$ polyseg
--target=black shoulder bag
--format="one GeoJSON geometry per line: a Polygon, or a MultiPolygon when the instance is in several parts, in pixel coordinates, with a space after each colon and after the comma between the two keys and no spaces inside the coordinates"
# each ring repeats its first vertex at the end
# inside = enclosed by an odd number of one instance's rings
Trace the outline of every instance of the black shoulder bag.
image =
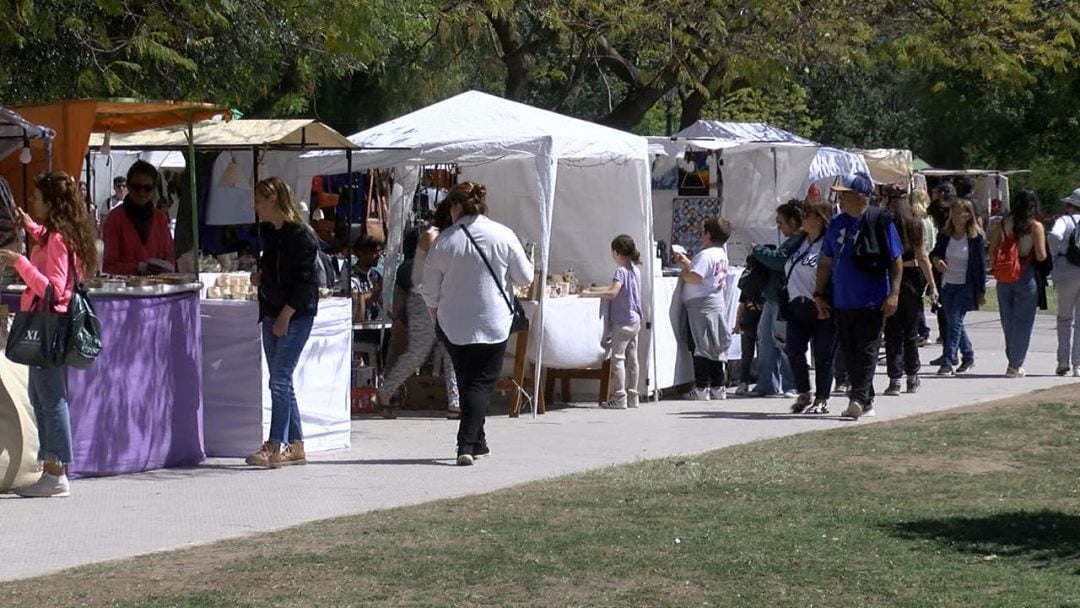
{"type": "Polygon", "coordinates": [[[512,315],[511,334],[529,330],[529,321],[521,304],[516,296],[509,296],[503,286],[503,283],[496,274],[483,251],[469,231],[467,226],[462,225],[463,230],[476,249],[499,289],[502,296],[509,308],[512,315]]]}
{"type": "Polygon", "coordinates": [[[54,312],[55,296],[51,282],[46,288],[44,299],[34,298],[30,310],[17,312],[12,322],[6,346],[6,355],[9,360],[19,364],[49,369],[64,365],[67,352],[70,315],[54,312]],[[44,303],[40,310],[36,310],[38,302],[44,303]]]}

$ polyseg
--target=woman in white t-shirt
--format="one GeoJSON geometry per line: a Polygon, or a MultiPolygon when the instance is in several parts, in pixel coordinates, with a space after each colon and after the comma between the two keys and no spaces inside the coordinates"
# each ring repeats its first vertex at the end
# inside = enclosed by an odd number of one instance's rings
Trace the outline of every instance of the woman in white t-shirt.
{"type": "Polygon", "coordinates": [[[726,219],[709,219],[704,222],[702,238],[703,248],[692,260],[682,253],[675,255],[675,262],[682,267],[682,301],[687,311],[694,365],[695,387],[686,395],[687,399],[696,401],[721,400],[726,399],[726,376],[725,372],[726,354],[731,342],[731,332],[727,324],[727,312],[725,290],[728,275],[729,261],[724,246],[731,234],[731,225],[726,219]]]}
{"type": "Polygon", "coordinates": [[[827,414],[828,399],[831,392],[837,346],[836,328],[832,317],[820,320],[814,300],[820,254],[825,232],[833,214],[833,205],[823,201],[811,201],[802,206],[804,238],[790,254],[785,265],[786,288],[787,293],[785,350],[791,365],[798,397],[791,409],[792,413],[827,414]],[[815,364],[815,392],[811,394],[811,387],[807,354],[812,347],[815,364]]]}

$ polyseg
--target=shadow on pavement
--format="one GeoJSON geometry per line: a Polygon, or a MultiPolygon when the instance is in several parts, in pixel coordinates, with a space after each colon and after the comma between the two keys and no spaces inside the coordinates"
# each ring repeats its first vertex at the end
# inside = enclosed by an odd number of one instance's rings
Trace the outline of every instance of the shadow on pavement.
{"type": "Polygon", "coordinates": [[[1080,517],[1055,511],[1026,512],[1020,511],[983,517],[956,517],[902,522],[884,527],[893,535],[903,539],[935,541],[948,549],[980,556],[985,559],[989,556],[1025,558],[1035,562],[1042,568],[1069,563],[1080,575],[1080,517]]]}
{"type": "Polygon", "coordinates": [[[402,458],[400,459],[370,459],[348,460],[309,460],[309,465],[323,466],[324,465],[417,465],[446,466],[457,467],[455,460],[450,458],[439,459],[431,458],[402,458]]]}
{"type": "Polygon", "coordinates": [[[668,415],[678,416],[686,418],[710,418],[744,420],[786,420],[790,419],[835,421],[841,418],[835,413],[823,415],[813,415],[782,413],[756,412],[714,411],[699,411],[697,412],[674,412],[668,415]]]}

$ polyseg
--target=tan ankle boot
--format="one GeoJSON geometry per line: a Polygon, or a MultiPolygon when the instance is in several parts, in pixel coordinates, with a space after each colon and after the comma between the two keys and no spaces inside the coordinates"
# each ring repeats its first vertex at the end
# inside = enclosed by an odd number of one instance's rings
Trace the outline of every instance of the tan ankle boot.
{"type": "Polygon", "coordinates": [[[280,448],[280,443],[272,441],[267,441],[262,444],[259,450],[247,457],[245,461],[247,465],[264,468],[277,468],[280,464],[275,464],[274,459],[279,456],[280,448]]]}
{"type": "Polygon", "coordinates": [[[271,464],[277,466],[282,466],[306,464],[306,456],[303,441],[290,441],[280,453],[275,454],[270,457],[271,464]]]}

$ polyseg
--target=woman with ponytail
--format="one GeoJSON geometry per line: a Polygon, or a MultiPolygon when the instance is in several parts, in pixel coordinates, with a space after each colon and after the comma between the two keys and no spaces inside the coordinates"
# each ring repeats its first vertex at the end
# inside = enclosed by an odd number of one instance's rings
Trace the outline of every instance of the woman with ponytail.
{"type": "Polygon", "coordinates": [[[640,264],[640,254],[632,237],[624,234],[616,237],[611,244],[612,257],[618,266],[614,274],[611,285],[607,287],[585,289],[581,295],[588,297],[598,297],[611,300],[610,308],[612,375],[614,390],[609,400],[601,406],[607,409],[637,408],[639,400],[637,340],[642,316],[640,273],[636,266],[640,264]]]}
{"type": "MultiPolygon", "coordinates": [[[[88,213],[73,178],[63,172],[41,175],[35,182],[30,203],[31,216],[19,211],[32,244],[30,256],[26,257],[15,251],[0,248],[0,260],[6,265],[13,265],[27,286],[20,300],[20,311],[43,306],[47,290],[51,286],[54,298],[52,312],[67,313],[76,283],[94,272],[97,266],[97,248],[88,213]]],[[[30,367],[28,377],[29,397],[35,413],[40,444],[38,458],[43,464],[43,472],[38,481],[29,486],[16,489],[16,493],[25,497],[65,497],[71,494],[66,470],[72,461],[72,445],[65,367],[47,368],[30,367]]]]}

